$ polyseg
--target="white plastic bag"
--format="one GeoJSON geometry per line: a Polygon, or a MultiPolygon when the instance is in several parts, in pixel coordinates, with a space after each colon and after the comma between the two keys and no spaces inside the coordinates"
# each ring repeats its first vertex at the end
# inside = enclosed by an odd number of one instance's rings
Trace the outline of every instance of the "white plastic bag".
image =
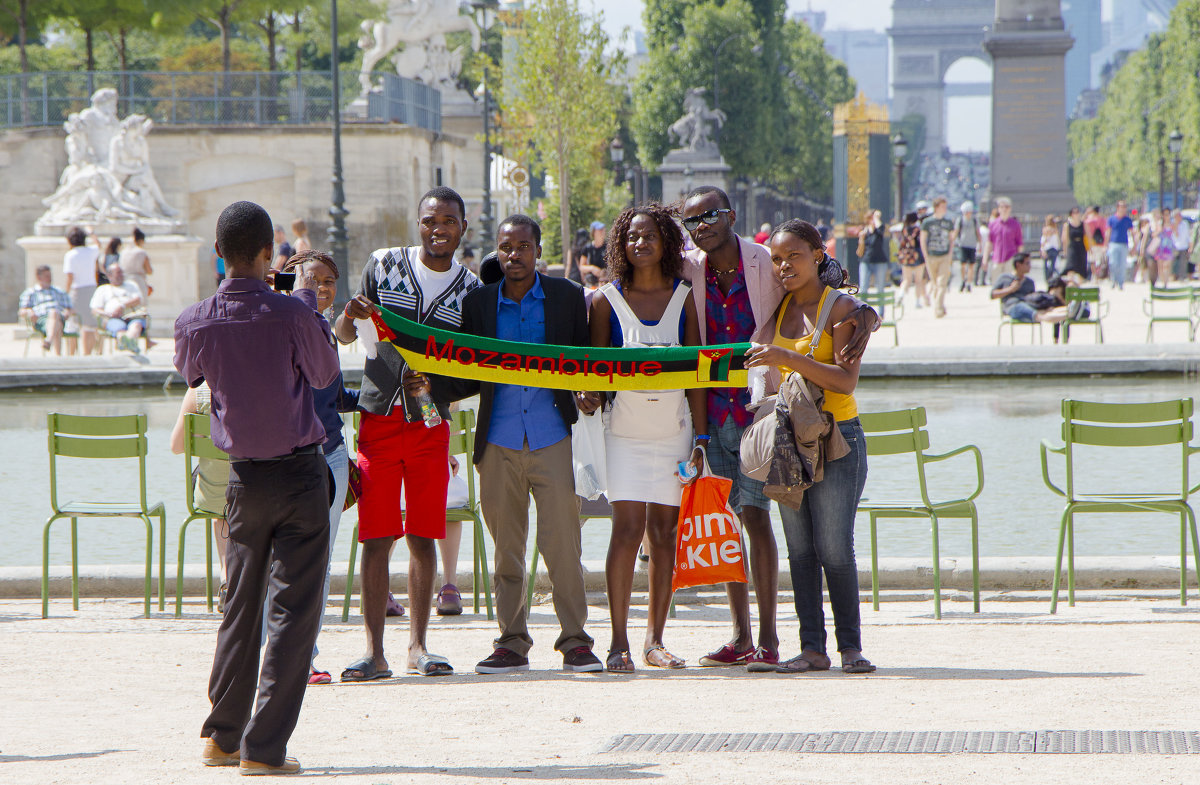
{"type": "Polygon", "coordinates": [[[607,492],[606,457],[604,435],[604,427],[601,415],[598,411],[591,415],[581,414],[572,429],[572,441],[573,463],[576,494],[589,500],[595,500],[607,492]]]}

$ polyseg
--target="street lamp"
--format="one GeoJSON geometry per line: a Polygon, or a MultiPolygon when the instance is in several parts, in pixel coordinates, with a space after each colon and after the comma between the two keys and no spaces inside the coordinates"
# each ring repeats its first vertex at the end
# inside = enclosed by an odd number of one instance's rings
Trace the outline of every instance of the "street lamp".
{"type": "Polygon", "coordinates": [[[333,148],[331,205],[329,209],[331,221],[327,234],[327,240],[331,249],[334,262],[339,273],[336,286],[335,308],[341,309],[349,299],[348,238],[345,222],[348,212],[343,205],[345,201],[341,149],[341,124],[338,50],[338,0],[331,0],[331,30],[332,40],[331,63],[332,138],[333,148]]]}
{"type": "Polygon", "coordinates": [[[1159,183],[1158,194],[1158,206],[1160,209],[1165,207],[1165,180],[1166,162],[1165,157],[1161,156],[1158,160],[1159,183]]]}
{"type": "MultiPolygon", "coordinates": [[[[485,68],[484,77],[476,93],[481,93],[483,120],[483,186],[479,241],[482,254],[491,251],[492,239],[493,207],[491,189],[492,159],[491,128],[491,113],[492,101],[485,68]]],[[[493,25],[498,7],[498,0],[470,0],[460,4],[460,10],[469,11],[480,32],[480,50],[484,50],[484,42],[487,30],[493,25]]]]}
{"type": "Polygon", "coordinates": [[[1179,179],[1180,159],[1180,155],[1182,148],[1183,136],[1179,130],[1175,128],[1168,138],[1168,147],[1169,151],[1173,156],[1174,176],[1173,187],[1173,196],[1172,209],[1178,209],[1180,197],[1179,179]]]}
{"type": "Polygon", "coordinates": [[[614,179],[617,186],[624,180],[624,169],[623,165],[624,157],[624,153],[623,144],[620,137],[616,137],[611,143],[609,148],[610,158],[615,175],[614,179]]]}
{"type": "Polygon", "coordinates": [[[892,145],[896,171],[896,215],[898,220],[903,220],[904,191],[903,175],[905,164],[905,160],[908,150],[908,143],[901,133],[897,133],[892,139],[892,145]]]}

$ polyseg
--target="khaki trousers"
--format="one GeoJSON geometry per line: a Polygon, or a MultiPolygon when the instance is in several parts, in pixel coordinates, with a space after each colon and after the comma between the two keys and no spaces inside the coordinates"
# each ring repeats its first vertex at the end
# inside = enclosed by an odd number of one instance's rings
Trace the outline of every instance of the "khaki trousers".
{"type": "Polygon", "coordinates": [[[554,648],[564,653],[578,646],[592,647],[593,639],[584,632],[587,609],[581,553],[581,528],[574,478],[570,437],[546,448],[514,450],[488,443],[479,465],[481,505],[486,525],[495,543],[493,581],[500,634],[494,644],[526,656],[533,643],[527,626],[526,587],[526,550],[530,493],[537,507],[536,543],[552,581],[553,603],[561,631],[554,648]]]}
{"type": "Polygon", "coordinates": [[[926,260],[927,271],[933,284],[933,303],[935,311],[935,316],[941,317],[946,313],[944,303],[952,272],[952,257],[949,253],[944,255],[927,255],[926,260]]]}

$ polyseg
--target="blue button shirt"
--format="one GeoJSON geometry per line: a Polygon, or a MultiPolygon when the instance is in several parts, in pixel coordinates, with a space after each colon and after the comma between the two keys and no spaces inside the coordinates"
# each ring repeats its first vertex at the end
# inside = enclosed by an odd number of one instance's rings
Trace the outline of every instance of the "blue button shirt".
{"type": "MultiPolygon", "coordinates": [[[[570,434],[554,404],[553,391],[549,389],[502,384],[497,384],[495,388],[487,442],[509,449],[522,450],[527,441],[529,449],[536,450],[551,446],[570,434]]],[[[545,297],[539,278],[535,277],[535,283],[519,303],[504,296],[503,283],[498,294],[497,319],[497,339],[545,345],[545,297]]]]}

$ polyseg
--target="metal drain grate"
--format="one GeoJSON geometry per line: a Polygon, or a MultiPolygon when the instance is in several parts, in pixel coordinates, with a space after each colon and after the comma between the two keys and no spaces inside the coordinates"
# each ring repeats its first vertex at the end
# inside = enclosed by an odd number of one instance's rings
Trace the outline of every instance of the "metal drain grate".
{"type": "Polygon", "coordinates": [[[613,737],[600,752],[605,753],[634,752],[657,753],[702,752],[882,753],[1068,753],[1200,754],[1200,732],[1191,731],[959,731],[955,732],[893,731],[786,733],[630,734],[613,737]]]}

